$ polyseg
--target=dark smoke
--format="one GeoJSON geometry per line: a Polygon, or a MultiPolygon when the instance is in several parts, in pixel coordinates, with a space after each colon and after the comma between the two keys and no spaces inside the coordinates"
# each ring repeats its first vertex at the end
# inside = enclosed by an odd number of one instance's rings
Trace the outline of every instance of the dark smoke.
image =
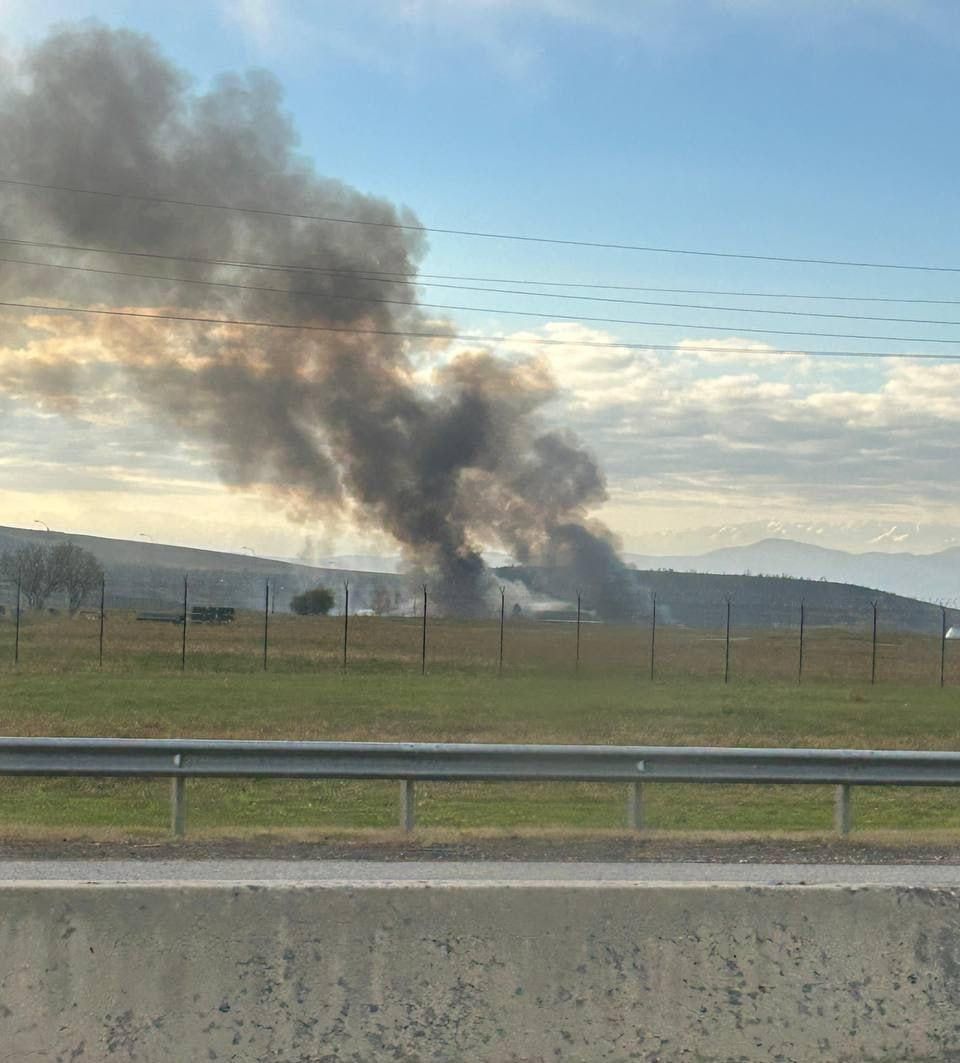
{"type": "MultiPolygon", "coordinates": [[[[32,328],[59,340],[56,357],[5,366],[0,387],[57,410],[69,407],[71,397],[107,388],[127,394],[184,436],[207,444],[226,483],[268,489],[304,521],[322,521],[348,504],[399,541],[411,562],[437,574],[447,610],[480,611],[491,586],[478,544],[497,541],[524,563],[566,567],[596,607],[613,618],[631,615],[631,580],[606,529],[586,522],[586,511],[605,497],[604,479],[593,458],[571,433],[543,431],[537,411],[555,392],[542,362],[472,353],[449,359],[428,386],[418,382],[416,371],[434,351],[397,337],[277,330],[34,314],[32,328]],[[94,339],[99,356],[78,358],[94,339]]],[[[146,37],[87,24],[55,32],[0,78],[0,131],[4,176],[47,183],[416,225],[414,215],[315,173],[311,162],[297,152],[297,139],[273,79],[263,72],[224,76],[207,92],[196,92],[146,37]]],[[[338,276],[304,269],[272,272],[1,245],[0,254],[164,275],[161,281],[3,265],[0,288],[6,299],[401,331],[438,330],[417,308],[383,304],[378,298],[416,301],[415,274],[427,245],[421,230],[331,224],[6,186],[0,192],[2,235],[191,257],[317,266],[341,271],[338,276]],[[203,278],[284,288],[282,294],[204,287],[181,278],[203,278]],[[385,286],[363,276],[371,271],[411,274],[410,283],[385,286]]],[[[22,315],[10,318],[9,335],[30,346],[22,315]]]]}

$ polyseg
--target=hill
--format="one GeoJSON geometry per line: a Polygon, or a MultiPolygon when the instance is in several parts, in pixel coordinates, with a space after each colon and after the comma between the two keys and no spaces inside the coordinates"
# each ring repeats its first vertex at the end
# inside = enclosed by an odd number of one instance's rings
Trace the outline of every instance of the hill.
{"type": "MultiPolygon", "coordinates": [[[[395,574],[338,568],[327,568],[261,557],[162,544],[51,531],[0,527],[0,552],[12,550],[25,543],[48,543],[69,540],[95,554],[106,572],[108,606],[115,608],[173,608],[182,602],[184,576],[188,578],[191,602],[262,610],[266,584],[269,580],[276,610],[288,611],[291,597],[319,584],[335,590],[339,610],[344,580],[350,583],[351,609],[370,607],[374,591],[381,586],[406,603],[406,580],[395,574]]],[[[11,601],[11,588],[3,588],[4,601],[11,601]]]]}
{"type": "MultiPolygon", "coordinates": [[[[340,610],[344,580],[350,582],[351,610],[369,608],[378,587],[388,591],[394,610],[407,612],[411,592],[408,578],[400,574],[318,566],[275,559],[171,545],[0,526],[0,552],[25,544],[69,540],[91,551],[103,565],[107,576],[108,608],[171,609],[182,603],[184,575],[189,579],[190,602],[260,610],[264,603],[265,582],[269,581],[276,611],[288,611],[291,597],[318,584],[334,589],[340,610]]],[[[708,630],[724,623],[727,597],[731,600],[733,623],[742,627],[769,628],[797,624],[801,599],[805,601],[808,622],[815,625],[860,626],[872,622],[872,602],[878,601],[883,626],[906,631],[938,632],[942,618],[938,606],[906,596],[843,581],[721,572],[674,571],[666,565],[632,571],[636,592],[636,617],[643,623],[649,618],[653,592],[657,595],[659,621],[708,630]]],[[[728,548],[697,558],[655,559],[734,568],[746,562],[776,566],[827,565],[838,552],[772,539],[753,548],[728,548]]],[[[519,580],[552,599],[560,595],[575,601],[577,589],[566,574],[508,565],[494,570],[498,579],[519,580]]],[[[0,588],[3,602],[12,603],[12,588],[0,588]]],[[[960,623],[960,611],[949,610],[949,623],[960,623]]]]}
{"type": "Polygon", "coordinates": [[[960,601],[960,547],[952,547],[930,554],[874,552],[853,553],[777,538],[769,538],[746,546],[725,547],[694,556],[677,555],[667,556],[628,555],[628,560],[640,569],[665,569],[723,574],[782,575],[805,580],[826,580],[876,588],[902,596],[954,604],[960,601]]]}
{"type": "MultiPolygon", "coordinates": [[[[807,623],[818,626],[855,627],[872,624],[872,603],[877,601],[879,621],[887,629],[932,633],[939,632],[942,620],[939,605],[866,587],[828,581],[761,576],[651,570],[633,570],[636,593],[636,617],[643,623],[652,614],[652,596],[656,593],[658,621],[699,629],[720,628],[725,622],[727,599],[731,602],[732,621],[736,626],[767,629],[798,624],[800,603],[804,602],[807,623]]],[[[546,573],[517,565],[496,570],[501,579],[526,581],[530,586],[575,600],[577,589],[561,572],[546,573]]],[[[948,609],[948,623],[955,623],[960,611],[948,609]]]]}

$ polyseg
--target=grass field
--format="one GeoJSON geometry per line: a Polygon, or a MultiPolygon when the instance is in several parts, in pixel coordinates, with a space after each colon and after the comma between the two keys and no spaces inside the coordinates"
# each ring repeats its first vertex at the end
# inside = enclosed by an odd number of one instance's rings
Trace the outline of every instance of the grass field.
{"type": "MultiPolygon", "coordinates": [[[[508,674],[498,681],[489,667],[433,664],[425,677],[407,661],[358,664],[344,674],[328,659],[308,671],[171,671],[173,654],[164,668],[155,660],[139,671],[25,670],[0,674],[0,733],[11,735],[85,735],[632,743],[905,748],[957,748],[960,743],[960,695],[955,689],[904,682],[804,682],[740,678],[726,686],[717,680],[676,675],[651,682],[628,669],[585,669],[575,679],[568,653],[552,668],[508,674]]],[[[231,781],[206,780],[189,783],[189,828],[214,832],[391,828],[396,822],[396,783],[231,781]]],[[[624,787],[548,784],[432,784],[418,787],[418,821],[423,827],[615,829],[623,824],[624,787]]],[[[166,829],[168,782],[0,779],[0,832],[12,835],[51,830],[157,835],[166,829]]],[[[734,831],[826,831],[830,828],[832,792],[821,787],[678,786],[648,786],[648,817],[654,829],[734,831]]],[[[856,829],[960,830],[960,793],[947,789],[862,789],[855,791],[856,829]]]]}
{"type": "MultiPolygon", "coordinates": [[[[96,615],[71,617],[24,612],[19,639],[19,671],[75,673],[99,668],[99,624],[96,615]]],[[[107,673],[137,674],[180,670],[183,631],[179,625],[135,621],[136,613],[113,611],[106,617],[103,666],[107,673]]],[[[311,618],[280,614],[269,617],[267,668],[271,671],[317,673],[340,669],[343,651],[343,618],[311,618]]],[[[264,664],[264,617],[244,612],[230,625],[189,624],[187,632],[186,669],[190,673],[263,671],[264,664]]],[[[364,672],[420,673],[422,628],[420,618],[351,617],[349,626],[348,667],[364,672]]],[[[573,675],[577,668],[575,624],[508,620],[504,641],[504,672],[511,676],[573,675]]],[[[434,673],[496,674],[498,664],[499,631],[497,621],[430,620],[427,633],[427,668],[434,673]]],[[[584,676],[648,677],[650,668],[650,627],[585,623],[581,629],[579,673],[584,676]]],[[[810,627],[806,630],[803,675],[807,681],[863,682],[872,676],[871,630],[866,623],[858,628],[833,629],[810,627]]],[[[799,672],[798,634],[795,625],[757,632],[733,627],[729,667],[731,681],[758,680],[795,681],[799,672]]],[[[726,648],[722,629],[696,630],[660,624],[656,635],[655,675],[660,679],[723,678],[726,648]]],[[[879,682],[934,684],[939,683],[940,638],[881,631],[877,647],[876,677],[879,682]]],[[[13,667],[15,626],[9,615],[0,619],[0,670],[13,667]]],[[[947,643],[946,683],[960,685],[960,645],[947,643]]]]}

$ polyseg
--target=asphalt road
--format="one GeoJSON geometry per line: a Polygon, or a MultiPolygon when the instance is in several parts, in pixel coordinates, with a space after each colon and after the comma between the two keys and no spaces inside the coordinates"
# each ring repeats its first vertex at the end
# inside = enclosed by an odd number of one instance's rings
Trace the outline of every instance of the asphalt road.
{"type": "Polygon", "coordinates": [[[13,882],[62,881],[94,883],[139,882],[209,882],[368,883],[423,882],[434,884],[476,882],[514,884],[550,882],[695,883],[802,884],[960,886],[960,866],[919,865],[785,864],[674,863],[504,862],[411,862],[351,860],[237,860],[141,861],[119,860],[0,860],[0,885],[13,882]]]}

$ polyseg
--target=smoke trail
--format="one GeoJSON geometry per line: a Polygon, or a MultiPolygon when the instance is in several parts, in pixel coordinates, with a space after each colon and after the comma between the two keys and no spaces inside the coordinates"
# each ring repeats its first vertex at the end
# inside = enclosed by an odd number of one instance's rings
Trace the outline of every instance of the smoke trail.
{"type": "MultiPolygon", "coordinates": [[[[586,510],[604,498],[604,480],[595,462],[573,435],[543,431],[537,412],[555,391],[543,362],[470,353],[451,358],[427,385],[418,376],[428,345],[413,348],[401,337],[315,333],[38,314],[11,319],[8,334],[21,356],[0,365],[0,388],[57,410],[102,388],[126,394],[185,437],[205,443],[225,483],[269,489],[299,518],[315,523],[347,503],[397,539],[412,562],[439,573],[445,608],[467,612],[481,610],[489,581],[478,545],[495,539],[523,561],[569,566],[610,615],[628,614],[630,575],[617,558],[608,531],[586,526],[586,510]]],[[[0,77],[0,143],[4,144],[4,175],[47,183],[241,205],[267,205],[306,213],[417,225],[414,215],[315,173],[282,109],[278,84],[266,73],[222,76],[208,92],[196,92],[147,37],[86,24],[57,30],[0,77]]],[[[425,327],[420,310],[377,301],[383,296],[416,302],[415,274],[427,244],[421,231],[314,222],[49,191],[6,188],[0,195],[0,231],[9,236],[199,258],[296,264],[303,269],[265,274],[223,267],[31,248],[27,257],[163,275],[162,282],[10,265],[0,272],[4,299],[57,300],[82,305],[400,331],[425,327]],[[284,288],[281,294],[189,284],[199,278],[284,288]],[[411,274],[409,283],[385,286],[365,277],[371,270],[411,274]]]]}

